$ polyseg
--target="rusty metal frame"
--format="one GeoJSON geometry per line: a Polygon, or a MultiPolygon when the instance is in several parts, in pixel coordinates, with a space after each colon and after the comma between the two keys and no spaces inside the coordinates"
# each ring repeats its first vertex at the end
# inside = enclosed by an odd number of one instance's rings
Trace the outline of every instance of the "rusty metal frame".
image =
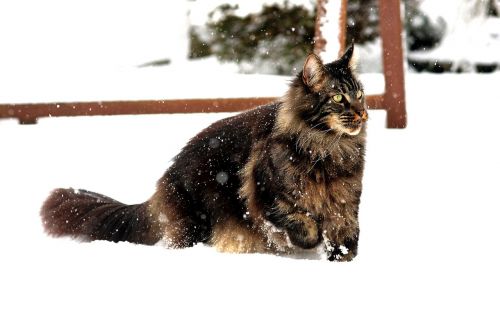
{"type": "MultiPolygon", "coordinates": [[[[112,101],[100,102],[52,103],[22,104],[0,104],[0,118],[16,118],[23,124],[34,124],[41,117],[66,116],[117,115],[146,114],[216,112],[228,112],[245,110],[274,101],[276,98],[255,97],[251,98],[193,99],[144,101],[112,101]]],[[[382,39],[385,86],[385,92],[380,95],[373,95],[367,96],[368,107],[372,109],[385,109],[387,113],[387,128],[406,128],[406,109],[404,85],[403,59],[401,34],[402,30],[399,0],[379,0],[380,34],[382,39]]],[[[343,10],[339,22],[341,26],[339,39],[345,47],[346,13],[347,0],[329,0],[332,1],[342,1],[343,10]]],[[[322,47],[327,42],[316,28],[316,47],[322,47]]],[[[327,0],[318,0],[318,16],[327,14],[322,6],[322,2],[327,0]]]]}
{"type": "Polygon", "coordinates": [[[61,116],[85,116],[108,115],[138,115],[151,114],[184,113],[223,112],[231,112],[244,110],[272,102],[276,98],[268,97],[261,98],[233,98],[211,99],[193,99],[159,100],[121,101],[87,102],[20,104],[8,104],[0,105],[0,118],[18,118],[21,124],[35,124],[39,118],[61,116]]]}
{"type": "Polygon", "coordinates": [[[380,33],[382,41],[382,45],[385,87],[385,91],[381,100],[381,107],[387,110],[387,127],[392,128],[406,128],[407,122],[405,88],[403,56],[401,11],[399,0],[379,0],[379,11],[380,33]]]}

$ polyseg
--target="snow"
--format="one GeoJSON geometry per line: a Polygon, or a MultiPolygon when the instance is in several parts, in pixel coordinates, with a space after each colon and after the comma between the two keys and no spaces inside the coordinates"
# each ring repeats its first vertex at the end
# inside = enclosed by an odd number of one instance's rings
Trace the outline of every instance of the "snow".
{"type": "Polygon", "coordinates": [[[438,2],[430,0],[423,0],[420,5],[420,9],[428,15],[432,19],[435,21],[440,17],[444,19],[447,24],[447,30],[450,31],[463,28],[463,24],[477,19],[478,18],[484,19],[487,13],[488,2],[480,0],[479,1],[463,0],[442,0],[438,2]]]}
{"type": "Polygon", "coordinates": [[[355,45],[355,48],[353,56],[355,60],[356,66],[356,70],[360,73],[382,73],[383,71],[382,56],[381,41],[380,37],[371,42],[367,42],[362,45],[355,45]]]}
{"type": "Polygon", "coordinates": [[[449,62],[453,63],[452,70],[456,70],[459,68],[463,71],[471,71],[476,64],[485,65],[500,64],[500,19],[495,17],[487,16],[489,2],[485,1],[454,0],[436,1],[424,0],[419,8],[435,22],[440,19],[446,22],[446,27],[445,34],[440,44],[430,51],[415,51],[409,53],[409,58],[413,60],[424,61],[449,62]]]}
{"type": "Polygon", "coordinates": [[[232,96],[236,95],[240,97],[275,96],[286,89],[290,77],[285,77],[258,75],[238,75],[236,66],[228,65],[221,65],[213,58],[206,59],[191,61],[183,65],[162,67],[140,68],[134,67],[119,69],[105,69],[94,68],[81,71],[74,69],[65,71],[30,75],[29,80],[14,71],[7,71],[0,79],[0,102],[5,103],[38,103],[88,101],[172,99],[179,99],[192,98],[195,91],[197,98],[206,98],[232,96]],[[267,90],[256,87],[257,91],[248,91],[244,86],[263,78],[273,82],[271,90],[267,90]],[[213,84],[213,77],[217,77],[217,84],[213,84]]]}
{"type": "MultiPolygon", "coordinates": [[[[142,202],[152,194],[157,180],[186,141],[204,127],[228,114],[127,116],[41,119],[38,125],[20,126],[14,121],[0,121],[2,167],[0,175],[0,220],[2,227],[0,246],[2,269],[0,288],[0,332],[46,331],[57,332],[124,331],[190,331],[247,332],[264,331],[437,332],[498,332],[497,308],[500,297],[498,265],[499,245],[498,203],[500,183],[498,153],[498,126],[500,114],[491,101],[477,96],[495,96],[500,74],[435,75],[429,74],[407,75],[409,126],[404,130],[389,130],[384,127],[384,111],[370,111],[366,168],[360,213],[361,237],[358,257],[352,263],[333,263],[322,260],[287,258],[268,255],[238,255],[222,254],[201,245],[186,250],[173,250],[122,243],[118,244],[104,242],[80,243],[67,239],[53,239],[43,233],[38,209],[50,190],[56,187],[76,187],[99,192],[128,203],[142,202]]],[[[274,81],[262,79],[260,86],[272,86],[274,81]]]]}
{"type": "Polygon", "coordinates": [[[219,184],[223,185],[228,181],[229,177],[227,173],[223,171],[219,171],[216,176],[216,180],[219,184]]]}
{"type": "MultiPolygon", "coordinates": [[[[230,0],[221,0],[177,1],[174,7],[171,2],[162,0],[106,0],[74,0],[70,2],[63,0],[2,0],[0,4],[1,21],[0,19],[0,31],[7,32],[0,34],[0,44],[2,48],[0,55],[0,73],[17,72],[18,79],[27,82],[38,73],[42,76],[62,68],[73,73],[77,70],[82,72],[97,67],[101,70],[126,70],[153,61],[169,58],[173,64],[183,63],[188,53],[188,25],[202,25],[207,19],[207,15],[222,3],[239,4],[238,14],[245,15],[250,12],[258,12],[264,3],[269,4],[280,2],[275,0],[240,1],[230,0]]],[[[313,9],[314,3],[309,0],[292,0],[289,4],[299,4],[313,9]]]]}
{"type": "Polygon", "coordinates": [[[171,22],[176,22],[177,27],[187,9],[181,3],[175,6],[161,0],[109,0],[105,1],[93,0],[78,1],[50,0],[41,1],[25,0],[7,0],[0,3],[1,18],[0,29],[6,33],[0,34],[0,44],[3,50],[0,60],[0,70],[10,70],[18,65],[23,68],[22,73],[28,73],[32,70],[47,69],[55,67],[63,67],[69,69],[92,66],[122,68],[132,64],[139,65],[146,62],[168,57],[177,59],[187,53],[187,31],[183,29],[172,29],[171,22]],[[175,41],[176,48],[171,48],[168,43],[175,41]]]}
{"type": "Polygon", "coordinates": [[[456,67],[461,66],[468,65],[469,67],[473,64],[500,64],[500,38],[499,34],[500,28],[500,18],[489,18],[486,20],[476,19],[464,27],[458,28],[447,34],[441,43],[435,48],[429,51],[416,51],[410,52],[409,57],[413,60],[422,60],[453,61],[456,67]],[[463,45],[467,45],[466,49],[463,45]]]}
{"type": "MultiPolygon", "coordinates": [[[[214,57],[201,60],[192,60],[183,65],[151,68],[126,68],[118,70],[112,69],[105,70],[96,68],[86,70],[82,72],[78,70],[72,70],[33,75],[27,80],[14,71],[6,71],[0,79],[0,102],[5,104],[12,103],[38,103],[133,100],[184,99],[193,98],[193,92],[196,98],[253,97],[274,97],[281,96],[288,86],[292,77],[260,74],[238,74],[237,66],[218,63],[214,57]],[[265,85],[257,84],[263,80],[267,81],[265,85]],[[213,84],[215,76],[218,84],[213,84]],[[248,85],[252,86],[251,90],[247,89],[248,85]]],[[[383,93],[384,85],[383,76],[375,73],[362,74],[366,82],[365,88],[371,93],[383,93]]]]}

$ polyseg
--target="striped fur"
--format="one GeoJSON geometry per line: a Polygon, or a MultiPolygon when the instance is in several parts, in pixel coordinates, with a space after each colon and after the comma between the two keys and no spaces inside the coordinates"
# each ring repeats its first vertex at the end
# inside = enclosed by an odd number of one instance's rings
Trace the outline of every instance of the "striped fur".
{"type": "Polygon", "coordinates": [[[362,86],[350,69],[352,50],[351,46],[340,59],[325,65],[314,55],[308,56],[303,70],[292,82],[288,91],[281,100],[216,122],[195,136],[174,159],[173,164],[158,182],[156,191],[150,199],[140,205],[125,205],[107,197],[90,192],[59,189],[54,191],[44,204],[41,213],[46,231],[53,236],[67,235],[85,240],[127,241],[145,244],[154,244],[160,241],[167,247],[180,248],[203,242],[225,252],[260,252],[294,254],[307,249],[320,249],[326,252],[329,260],[350,260],[356,255],[359,230],[358,219],[364,156],[366,110],[362,86]],[[332,98],[337,94],[343,95],[340,103],[332,98]]]}

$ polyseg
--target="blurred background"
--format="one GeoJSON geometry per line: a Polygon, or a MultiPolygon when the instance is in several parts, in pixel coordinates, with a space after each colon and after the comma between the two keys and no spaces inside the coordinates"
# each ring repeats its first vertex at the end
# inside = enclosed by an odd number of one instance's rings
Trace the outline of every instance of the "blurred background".
{"type": "MultiPolygon", "coordinates": [[[[121,69],[131,67],[179,66],[191,62],[199,67],[220,65],[232,72],[288,75],[301,68],[303,59],[313,48],[317,1],[309,0],[272,1],[268,0],[241,1],[227,0],[178,0],[174,2],[154,0],[136,1],[117,1],[5,0],[0,5],[1,18],[0,23],[0,73],[14,72],[17,76],[26,73],[84,72],[90,69],[121,69]]],[[[498,70],[500,59],[500,0],[402,0],[406,49],[405,57],[410,72],[492,72],[498,70]]],[[[347,40],[354,40],[358,47],[361,72],[381,72],[380,45],[377,0],[348,0],[347,40]]]]}

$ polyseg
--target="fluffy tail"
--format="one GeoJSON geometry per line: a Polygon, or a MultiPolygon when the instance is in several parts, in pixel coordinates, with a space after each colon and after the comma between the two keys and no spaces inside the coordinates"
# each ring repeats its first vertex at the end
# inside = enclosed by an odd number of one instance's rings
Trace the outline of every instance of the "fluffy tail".
{"type": "Polygon", "coordinates": [[[103,195],[83,190],[65,189],[56,189],[48,196],[41,209],[41,214],[45,231],[52,236],[70,236],[87,240],[104,240],[116,242],[123,241],[151,245],[159,241],[161,237],[158,232],[153,231],[152,224],[148,219],[147,204],[131,205],[126,205],[103,195]]]}

